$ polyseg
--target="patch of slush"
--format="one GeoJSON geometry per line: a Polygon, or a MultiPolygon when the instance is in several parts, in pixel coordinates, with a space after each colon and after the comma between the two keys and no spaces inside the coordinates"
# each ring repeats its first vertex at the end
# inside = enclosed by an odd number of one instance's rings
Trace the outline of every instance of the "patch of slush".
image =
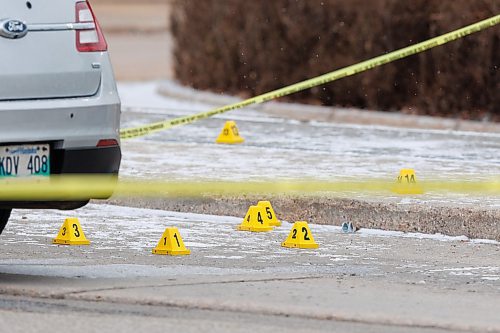
{"type": "Polygon", "coordinates": [[[494,272],[499,271],[500,271],[500,267],[492,266],[486,266],[482,267],[466,267],[452,268],[432,269],[428,271],[431,272],[463,272],[481,270],[485,270],[494,272]]]}
{"type": "Polygon", "coordinates": [[[450,275],[459,276],[463,276],[478,277],[482,280],[492,281],[496,281],[500,280],[500,267],[492,266],[485,266],[483,267],[458,267],[438,269],[432,269],[428,270],[429,273],[433,273],[442,272],[447,273],[450,275]]]}
{"type": "Polygon", "coordinates": [[[212,255],[208,256],[205,256],[205,258],[220,259],[243,259],[246,257],[244,256],[223,256],[212,255]]]}
{"type": "Polygon", "coordinates": [[[484,280],[493,281],[498,281],[500,280],[500,276],[484,276],[480,279],[484,280]]]}

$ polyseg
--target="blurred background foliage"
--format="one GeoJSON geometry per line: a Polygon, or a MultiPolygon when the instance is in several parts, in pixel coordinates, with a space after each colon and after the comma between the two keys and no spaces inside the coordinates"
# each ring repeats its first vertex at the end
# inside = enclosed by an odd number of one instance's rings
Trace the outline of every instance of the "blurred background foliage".
{"type": "MultiPolygon", "coordinates": [[[[389,0],[249,0],[177,0],[172,3],[171,29],[174,39],[175,76],[181,82],[196,88],[248,97],[316,76],[450,31],[500,13],[500,0],[449,0],[437,1],[415,0],[411,1],[389,0]]],[[[500,120],[500,30],[498,26],[409,58],[354,76],[287,97],[286,100],[316,104],[355,107],[370,109],[476,119],[500,120]]]]}

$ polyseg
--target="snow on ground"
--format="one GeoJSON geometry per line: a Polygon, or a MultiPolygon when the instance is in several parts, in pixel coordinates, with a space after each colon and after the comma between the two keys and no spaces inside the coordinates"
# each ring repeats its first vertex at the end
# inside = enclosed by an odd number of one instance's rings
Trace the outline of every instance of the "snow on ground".
{"type": "MultiPolygon", "coordinates": [[[[480,180],[500,175],[500,135],[494,134],[429,130],[413,130],[383,127],[313,122],[305,123],[269,116],[255,109],[244,109],[234,111],[192,124],[175,128],[145,137],[123,141],[123,161],[121,174],[127,176],[176,180],[247,180],[308,179],[347,180],[394,179],[401,168],[414,168],[419,179],[462,180],[480,180]],[[232,146],[214,144],[225,120],[236,120],[241,134],[246,139],[244,144],[232,146]]],[[[131,127],[209,110],[218,106],[160,96],[156,91],[156,83],[120,83],[119,90],[124,108],[122,128],[131,127]]],[[[489,207],[500,207],[500,198],[481,196],[429,194],[414,198],[391,196],[382,199],[400,203],[431,202],[441,204],[468,205],[481,205],[489,207]]]]}
{"type": "Polygon", "coordinates": [[[284,220],[283,225],[270,232],[258,233],[237,231],[236,227],[241,223],[243,217],[233,217],[196,214],[98,204],[90,204],[72,213],[54,210],[14,210],[12,218],[2,236],[2,257],[0,261],[0,273],[77,277],[166,276],[208,274],[232,274],[281,271],[312,274],[317,270],[323,272],[330,270],[338,272],[348,267],[360,273],[382,274],[382,269],[392,271],[403,268],[419,276],[440,278],[452,275],[460,275],[469,280],[486,280],[496,284],[500,277],[500,267],[496,265],[450,265],[444,266],[433,261],[421,260],[417,263],[406,258],[415,255],[415,249],[431,249],[444,253],[458,245],[468,247],[470,252],[479,247],[498,246],[499,242],[489,241],[466,242],[467,238],[438,235],[406,234],[396,232],[363,229],[355,234],[344,234],[338,226],[310,225],[312,235],[320,248],[312,250],[284,248],[280,246],[293,226],[284,220]],[[173,226],[178,227],[185,244],[192,251],[190,256],[179,258],[152,255],[151,250],[156,246],[165,228],[173,226]],[[86,236],[91,242],[90,246],[69,247],[50,244],[65,218],[74,214],[78,217],[86,236]],[[402,260],[398,255],[402,251],[407,251],[402,260]],[[20,259],[19,253],[26,254],[20,259]],[[37,254],[30,257],[32,251],[37,254]],[[405,242],[400,241],[404,236],[405,242]]]}

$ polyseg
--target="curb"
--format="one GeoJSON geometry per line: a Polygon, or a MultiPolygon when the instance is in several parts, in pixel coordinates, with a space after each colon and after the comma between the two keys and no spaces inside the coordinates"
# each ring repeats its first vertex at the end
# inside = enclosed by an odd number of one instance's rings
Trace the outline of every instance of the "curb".
{"type": "MultiPolygon", "coordinates": [[[[426,206],[416,204],[404,204],[375,202],[353,199],[313,197],[288,197],[276,196],[265,199],[272,202],[273,207],[279,219],[290,222],[304,220],[314,224],[339,226],[346,221],[352,222],[356,227],[407,232],[416,232],[430,234],[443,234],[449,236],[465,236],[471,239],[486,239],[500,241],[500,211],[486,208],[432,205],[426,206]]],[[[246,196],[242,197],[210,197],[194,199],[170,199],[112,198],[106,202],[113,205],[164,210],[169,211],[228,216],[239,216],[243,219],[248,208],[262,198],[246,196]]]]}

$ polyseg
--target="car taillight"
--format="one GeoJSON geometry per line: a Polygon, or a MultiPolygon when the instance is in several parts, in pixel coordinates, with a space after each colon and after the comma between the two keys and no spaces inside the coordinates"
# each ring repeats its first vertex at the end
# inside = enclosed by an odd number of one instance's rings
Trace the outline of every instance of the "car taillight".
{"type": "Polygon", "coordinates": [[[115,139],[102,139],[97,143],[96,147],[108,147],[117,146],[119,145],[117,140],[115,139]]]}
{"type": "Polygon", "coordinates": [[[76,29],[76,47],[79,52],[100,52],[107,51],[107,44],[97,20],[88,1],[76,2],[76,23],[91,23],[90,28],[86,27],[83,29],[76,29]]]}

